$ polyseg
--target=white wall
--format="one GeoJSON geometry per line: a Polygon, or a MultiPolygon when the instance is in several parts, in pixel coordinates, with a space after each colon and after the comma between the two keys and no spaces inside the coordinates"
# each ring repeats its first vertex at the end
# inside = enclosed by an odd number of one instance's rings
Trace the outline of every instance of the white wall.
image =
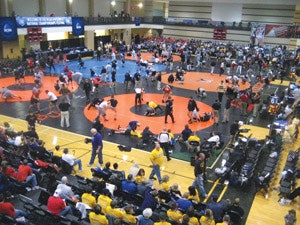
{"type": "Polygon", "coordinates": [[[88,17],[89,15],[88,5],[89,1],[87,0],[73,0],[72,7],[72,14],[74,15],[76,14],[81,17],[88,17]]]}
{"type": "Polygon", "coordinates": [[[37,0],[25,0],[27,1],[21,0],[13,0],[12,5],[13,3],[13,10],[15,11],[16,15],[23,16],[33,16],[37,14],[39,10],[39,1],[37,0]]]}
{"type": "Polygon", "coordinates": [[[108,0],[104,0],[100,1],[98,0],[94,0],[94,15],[95,17],[98,16],[98,12],[102,17],[109,17],[110,13],[110,1],[108,0]]]}
{"type": "Polygon", "coordinates": [[[49,1],[45,0],[45,8],[46,16],[48,16],[52,13],[55,13],[56,16],[64,16],[64,14],[66,11],[66,2],[63,0],[53,0],[49,1]]]}
{"type": "Polygon", "coordinates": [[[221,3],[213,3],[212,6],[212,20],[215,21],[234,22],[240,22],[242,19],[242,11],[243,5],[241,4],[222,3],[221,3]]]}

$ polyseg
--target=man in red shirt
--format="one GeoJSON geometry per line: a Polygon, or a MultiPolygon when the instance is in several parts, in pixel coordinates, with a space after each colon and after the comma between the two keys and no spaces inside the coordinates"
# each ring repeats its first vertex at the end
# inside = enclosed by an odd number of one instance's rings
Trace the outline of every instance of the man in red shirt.
{"type": "Polygon", "coordinates": [[[68,214],[73,214],[71,209],[70,206],[66,206],[66,204],[64,200],[60,197],[62,192],[61,189],[57,189],[54,193],[52,197],[51,195],[48,200],[47,206],[47,210],[52,213],[56,215],[63,216],[67,215],[68,214]]]}
{"type": "Polygon", "coordinates": [[[163,103],[167,101],[169,96],[171,95],[171,87],[170,86],[166,84],[167,85],[164,85],[162,89],[163,93],[163,97],[162,101],[163,103]]]}
{"type": "Polygon", "coordinates": [[[10,202],[5,202],[5,198],[3,194],[0,194],[0,214],[8,215],[9,216],[15,218],[25,217],[28,216],[28,213],[22,210],[16,209],[15,208],[10,202]]]}
{"type": "Polygon", "coordinates": [[[249,97],[246,91],[244,91],[240,96],[240,105],[241,115],[243,116],[247,116],[247,109],[249,98],[249,97]]]}
{"type": "Polygon", "coordinates": [[[36,177],[31,168],[28,164],[27,166],[28,161],[25,158],[22,163],[18,168],[18,172],[17,177],[16,176],[17,181],[26,183],[31,183],[31,187],[34,189],[38,189],[39,187],[37,185],[37,181],[36,177]]]}

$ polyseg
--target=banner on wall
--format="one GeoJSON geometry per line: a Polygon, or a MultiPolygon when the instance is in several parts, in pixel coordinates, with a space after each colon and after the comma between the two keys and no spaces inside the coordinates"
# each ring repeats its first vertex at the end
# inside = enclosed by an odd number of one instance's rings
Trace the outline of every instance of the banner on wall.
{"type": "Polygon", "coordinates": [[[263,43],[265,32],[266,24],[252,23],[251,34],[250,41],[251,39],[251,44],[254,45],[262,45],[263,43]]]}
{"type": "Polygon", "coordinates": [[[266,37],[286,38],[299,38],[300,36],[300,27],[298,26],[279,25],[266,25],[266,29],[265,34],[266,37]]]}
{"type": "Polygon", "coordinates": [[[17,28],[15,19],[11,17],[0,17],[0,40],[5,41],[10,41],[17,40],[18,37],[17,32],[17,28]]]}
{"type": "Polygon", "coordinates": [[[141,20],[141,18],[139,17],[135,17],[135,26],[140,26],[141,20]]]}
{"type": "Polygon", "coordinates": [[[72,24],[72,17],[19,17],[21,16],[17,17],[16,18],[17,27],[34,27],[53,26],[71,26],[72,24]]]}
{"type": "Polygon", "coordinates": [[[74,36],[77,36],[84,35],[84,21],[83,17],[72,17],[72,31],[74,36]]]}

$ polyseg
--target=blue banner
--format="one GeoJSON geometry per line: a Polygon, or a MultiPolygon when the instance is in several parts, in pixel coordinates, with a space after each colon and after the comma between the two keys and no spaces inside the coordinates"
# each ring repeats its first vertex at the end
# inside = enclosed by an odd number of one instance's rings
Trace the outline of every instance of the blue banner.
{"type": "Polygon", "coordinates": [[[84,35],[84,21],[83,17],[72,17],[72,31],[74,36],[77,36],[84,35]]]}
{"type": "Polygon", "coordinates": [[[0,40],[5,41],[10,41],[17,40],[18,37],[17,32],[16,22],[14,18],[10,17],[0,17],[0,40]]]}
{"type": "Polygon", "coordinates": [[[135,17],[135,26],[140,26],[141,18],[139,17],[135,17]]]}
{"type": "Polygon", "coordinates": [[[16,18],[17,27],[36,27],[55,26],[71,26],[72,24],[72,17],[19,17],[21,16],[17,17],[16,18]]]}

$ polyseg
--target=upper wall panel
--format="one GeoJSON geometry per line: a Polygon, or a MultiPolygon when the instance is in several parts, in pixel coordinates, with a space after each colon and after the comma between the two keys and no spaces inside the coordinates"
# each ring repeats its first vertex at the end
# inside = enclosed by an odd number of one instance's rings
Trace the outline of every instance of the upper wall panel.
{"type": "Polygon", "coordinates": [[[73,15],[77,15],[81,17],[88,17],[89,15],[89,1],[87,0],[73,0],[72,7],[72,9],[73,15]]]}
{"type": "Polygon", "coordinates": [[[52,0],[50,1],[45,1],[45,7],[46,15],[48,16],[53,13],[57,16],[64,16],[65,12],[67,11],[66,8],[66,2],[61,0],[52,0]]]}
{"type": "Polygon", "coordinates": [[[23,16],[34,16],[38,14],[39,10],[39,0],[29,0],[23,1],[25,0],[13,0],[13,10],[15,11],[16,15],[23,16]]]}

